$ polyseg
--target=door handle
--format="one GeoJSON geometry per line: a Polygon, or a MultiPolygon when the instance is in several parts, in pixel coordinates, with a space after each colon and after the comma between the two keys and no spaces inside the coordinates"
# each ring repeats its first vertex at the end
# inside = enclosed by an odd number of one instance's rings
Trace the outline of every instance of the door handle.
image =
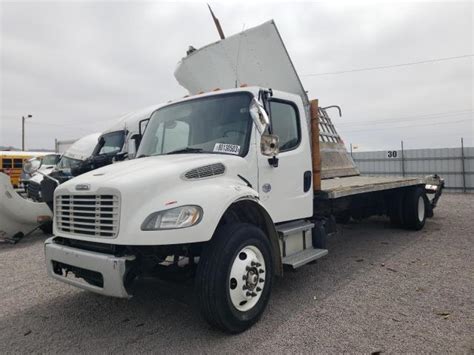
{"type": "Polygon", "coordinates": [[[304,192],[306,192],[310,189],[312,180],[312,172],[310,171],[305,171],[304,174],[303,182],[304,186],[304,192]]]}

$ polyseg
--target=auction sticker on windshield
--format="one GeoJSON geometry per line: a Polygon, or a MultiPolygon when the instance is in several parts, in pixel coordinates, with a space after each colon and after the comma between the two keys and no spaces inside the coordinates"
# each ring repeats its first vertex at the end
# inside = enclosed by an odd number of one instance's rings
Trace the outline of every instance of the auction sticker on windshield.
{"type": "Polygon", "coordinates": [[[216,143],[213,150],[215,152],[219,152],[233,154],[238,155],[240,151],[240,147],[239,145],[220,143],[216,143]]]}

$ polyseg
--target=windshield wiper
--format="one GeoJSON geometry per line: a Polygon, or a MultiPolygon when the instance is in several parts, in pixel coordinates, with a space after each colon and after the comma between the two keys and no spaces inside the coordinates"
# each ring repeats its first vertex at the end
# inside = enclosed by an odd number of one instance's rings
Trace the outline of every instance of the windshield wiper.
{"type": "Polygon", "coordinates": [[[171,151],[167,153],[166,154],[166,155],[173,154],[189,153],[193,153],[202,152],[203,150],[202,148],[198,148],[186,147],[187,148],[183,148],[171,151]]]}

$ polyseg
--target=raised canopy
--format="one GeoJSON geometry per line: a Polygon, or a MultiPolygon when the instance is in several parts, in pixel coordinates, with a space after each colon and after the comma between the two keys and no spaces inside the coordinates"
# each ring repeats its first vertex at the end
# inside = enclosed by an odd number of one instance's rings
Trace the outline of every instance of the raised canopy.
{"type": "Polygon", "coordinates": [[[302,97],[304,104],[308,106],[308,98],[278,31],[275,22],[272,20],[196,50],[188,52],[189,54],[179,62],[174,74],[179,84],[188,90],[190,94],[194,94],[211,91],[217,88],[226,89],[237,87],[244,84],[251,86],[257,86],[274,89],[296,94],[302,97]]]}

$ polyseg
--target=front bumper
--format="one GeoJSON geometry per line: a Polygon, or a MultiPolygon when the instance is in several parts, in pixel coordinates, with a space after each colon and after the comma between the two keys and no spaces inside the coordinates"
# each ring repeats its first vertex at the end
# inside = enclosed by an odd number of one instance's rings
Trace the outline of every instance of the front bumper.
{"type": "Polygon", "coordinates": [[[127,298],[131,297],[125,287],[125,278],[128,270],[127,263],[134,260],[134,256],[117,257],[112,255],[74,248],[58,244],[53,241],[54,237],[46,240],[44,246],[47,271],[49,276],[55,279],[77,287],[104,295],[122,298],[127,298]],[[101,282],[87,282],[81,277],[84,275],[97,275],[101,282]]]}

